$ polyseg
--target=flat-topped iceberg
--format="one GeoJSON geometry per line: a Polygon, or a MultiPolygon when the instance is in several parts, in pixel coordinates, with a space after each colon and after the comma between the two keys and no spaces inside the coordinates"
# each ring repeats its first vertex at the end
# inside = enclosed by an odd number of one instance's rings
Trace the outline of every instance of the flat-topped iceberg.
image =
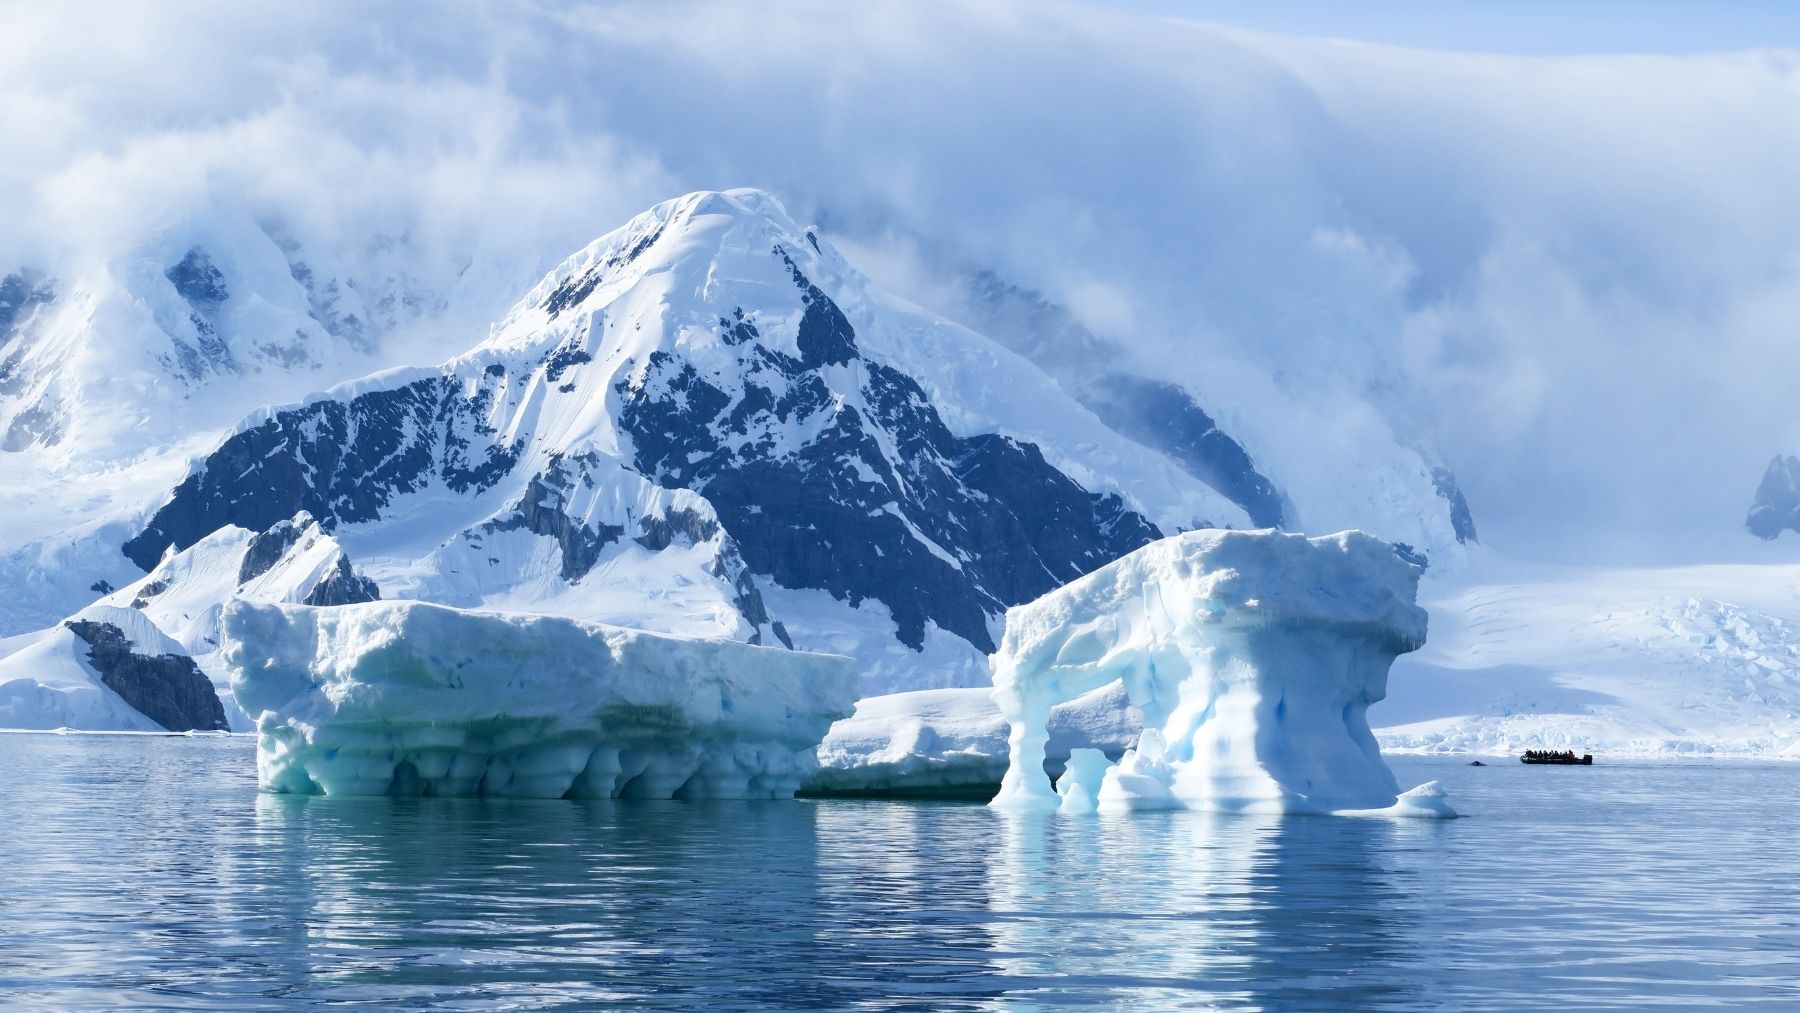
{"type": "Polygon", "coordinates": [[[222,620],[223,650],[238,702],[257,722],[259,779],[269,791],[337,795],[707,798],[787,798],[816,767],[815,749],[832,722],[852,713],[856,675],[850,659],[716,640],[684,639],[553,617],[469,611],[408,600],[327,607],[239,602],[228,605],[222,620]]]}
{"type": "Polygon", "coordinates": [[[1115,810],[1181,808],[1276,812],[1390,811],[1400,815],[1454,815],[1438,794],[1424,793],[1405,806],[1367,723],[1366,709],[1384,696],[1391,661],[1425,642],[1426,614],[1414,602],[1421,569],[1387,543],[1357,531],[1313,538],[1276,532],[1204,530],[1162,539],[1007,614],[1005,636],[993,663],[996,701],[1010,725],[1009,767],[994,806],[1018,809],[1115,810]],[[1077,750],[1059,796],[1042,772],[1051,708],[1118,680],[1143,716],[1144,734],[1115,766],[1096,753],[1077,750]]]}

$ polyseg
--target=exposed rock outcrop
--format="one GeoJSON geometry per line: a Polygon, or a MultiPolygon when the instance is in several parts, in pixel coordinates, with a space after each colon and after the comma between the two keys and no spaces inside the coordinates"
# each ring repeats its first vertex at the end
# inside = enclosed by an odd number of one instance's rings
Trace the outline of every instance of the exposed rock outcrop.
{"type": "Polygon", "coordinates": [[[133,643],[118,625],[76,618],[64,625],[89,646],[89,661],[106,685],[142,714],[171,731],[205,730],[228,731],[224,709],[211,683],[188,655],[169,653],[151,655],[136,653],[133,643]]]}

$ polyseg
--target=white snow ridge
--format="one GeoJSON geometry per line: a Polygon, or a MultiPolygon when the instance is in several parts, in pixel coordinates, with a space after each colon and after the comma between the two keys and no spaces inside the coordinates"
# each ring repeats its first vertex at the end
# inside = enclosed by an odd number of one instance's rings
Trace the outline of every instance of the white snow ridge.
{"type": "Polygon", "coordinates": [[[1274,812],[1390,812],[1396,815],[1455,816],[1433,785],[1422,786],[1401,798],[1367,723],[1366,709],[1383,697],[1392,660],[1424,644],[1427,614],[1414,603],[1421,570],[1379,539],[1357,531],[1315,538],[1269,531],[1241,532],[1206,530],[1162,539],[1007,614],[1005,638],[994,660],[995,697],[1011,726],[1011,762],[994,806],[1009,809],[1115,810],[1182,808],[1274,812]],[[1121,679],[1146,728],[1137,746],[1111,767],[1096,750],[1075,750],[1059,798],[1041,772],[1051,707],[1121,679]]]}
{"type": "Polygon", "coordinates": [[[224,612],[224,652],[238,701],[257,720],[259,781],[269,791],[337,795],[398,795],[610,798],[788,798],[816,767],[815,749],[831,723],[852,711],[856,673],[850,659],[714,640],[669,637],[561,618],[469,611],[417,602],[378,602],[332,607],[239,603],[224,612]]]}

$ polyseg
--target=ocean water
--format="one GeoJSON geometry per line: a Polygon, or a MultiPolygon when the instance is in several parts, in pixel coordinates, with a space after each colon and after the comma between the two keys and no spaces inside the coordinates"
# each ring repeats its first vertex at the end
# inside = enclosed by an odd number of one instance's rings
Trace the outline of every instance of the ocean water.
{"type": "Polygon", "coordinates": [[[1396,758],[1403,784],[1439,778],[1470,818],[1450,822],[1152,814],[1110,818],[1000,815],[975,804],[864,801],[605,803],[294,798],[256,792],[251,743],[241,738],[0,735],[0,1003],[19,1008],[275,1008],[326,1003],[380,1007],[746,1009],[1590,1009],[1762,1004],[1800,1009],[1800,765],[1606,762],[1585,769],[1396,758]]]}

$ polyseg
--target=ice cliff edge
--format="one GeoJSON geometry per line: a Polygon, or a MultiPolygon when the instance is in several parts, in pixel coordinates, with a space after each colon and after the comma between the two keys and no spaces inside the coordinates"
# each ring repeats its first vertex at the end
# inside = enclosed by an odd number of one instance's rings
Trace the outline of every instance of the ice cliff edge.
{"type": "Polygon", "coordinates": [[[1271,531],[1201,530],[1159,540],[1028,604],[1009,610],[1001,648],[993,659],[995,698],[1010,725],[1010,764],[994,806],[1013,809],[1083,809],[1198,808],[1246,811],[1317,812],[1386,809],[1409,815],[1453,815],[1439,793],[1414,792],[1402,799],[1367,723],[1366,709],[1383,697],[1392,660],[1424,645],[1428,616],[1414,603],[1421,570],[1387,543],[1358,531],[1314,538],[1271,531]],[[1099,755],[1073,758],[1059,798],[1042,772],[1048,715],[1052,706],[1121,679],[1132,703],[1143,712],[1145,731],[1137,747],[1110,768],[1099,755]]]}
{"type": "Polygon", "coordinates": [[[407,600],[321,607],[236,601],[223,614],[224,653],[238,702],[257,722],[259,780],[269,791],[337,795],[473,795],[534,797],[785,798],[817,767],[815,749],[831,723],[852,713],[856,674],[850,659],[714,640],[685,639],[554,617],[471,611],[407,600]]]}

